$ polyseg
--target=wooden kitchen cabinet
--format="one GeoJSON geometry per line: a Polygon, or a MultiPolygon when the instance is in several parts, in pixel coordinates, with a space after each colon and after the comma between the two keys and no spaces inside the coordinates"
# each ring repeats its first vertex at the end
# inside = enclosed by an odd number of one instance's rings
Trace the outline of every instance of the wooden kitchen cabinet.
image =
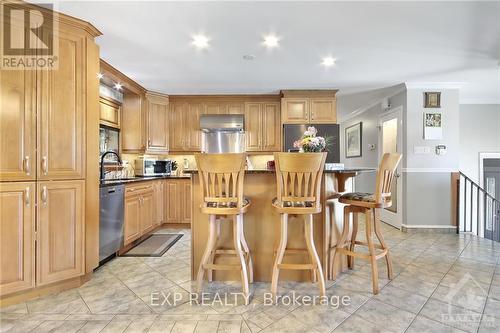
{"type": "Polygon", "coordinates": [[[337,119],[336,112],[336,90],[301,90],[295,91],[282,91],[281,108],[281,122],[284,124],[331,124],[336,123],[337,119]]]}
{"type": "Polygon", "coordinates": [[[247,151],[281,151],[280,110],[279,103],[246,103],[245,108],[245,124],[246,146],[247,151]]]}
{"type": "Polygon", "coordinates": [[[117,103],[110,99],[104,97],[100,97],[100,124],[103,125],[115,128],[120,129],[121,105],[117,103]]]}
{"type": "Polygon", "coordinates": [[[336,123],[337,119],[336,114],[336,100],[332,98],[310,98],[310,108],[311,112],[310,117],[310,123],[336,123]]]}
{"type": "Polygon", "coordinates": [[[151,231],[155,227],[154,220],[154,211],[155,207],[154,192],[154,180],[126,186],[125,192],[124,215],[124,245],[128,245],[135,240],[151,231]]]}
{"type": "Polygon", "coordinates": [[[168,96],[150,92],[146,92],[147,108],[147,152],[150,153],[168,153],[169,134],[168,117],[169,119],[168,105],[169,103],[168,96]]]}
{"type": "Polygon", "coordinates": [[[17,182],[15,183],[0,183],[0,296],[29,289],[35,287],[35,260],[34,256],[35,246],[35,182],[17,182]]]}
{"type": "Polygon", "coordinates": [[[205,106],[200,103],[194,103],[176,102],[170,104],[170,125],[169,129],[170,139],[170,151],[201,151],[201,133],[199,126],[200,115],[206,112],[205,106]]]}
{"type": "Polygon", "coordinates": [[[192,201],[191,194],[191,179],[166,179],[166,223],[174,223],[191,224],[191,205],[192,201]]]}
{"type": "Polygon", "coordinates": [[[309,120],[309,100],[306,98],[284,98],[281,102],[281,112],[282,122],[285,123],[308,124],[309,120]]]}
{"type": "Polygon", "coordinates": [[[37,267],[36,271],[37,285],[45,285],[58,281],[80,276],[84,274],[84,232],[85,214],[84,210],[85,182],[81,180],[73,180],[69,181],[55,181],[39,182],[37,190],[38,211],[37,228],[37,248],[36,257],[37,267]]]}
{"type": "Polygon", "coordinates": [[[134,193],[130,194],[126,193],[124,201],[124,245],[128,244],[140,237],[141,233],[140,226],[140,196],[134,193]]]}
{"type": "Polygon", "coordinates": [[[154,191],[155,205],[154,210],[155,214],[154,219],[154,224],[157,225],[164,223],[165,219],[165,185],[166,181],[164,180],[159,180],[155,182],[154,191]]]}
{"type": "Polygon", "coordinates": [[[35,72],[30,70],[2,70],[0,77],[0,131],[2,138],[0,142],[0,181],[34,180],[36,175],[36,150],[36,139],[35,135],[36,123],[36,95],[35,72]]]}
{"type": "Polygon", "coordinates": [[[53,179],[85,179],[85,118],[86,112],[84,94],[86,76],[85,69],[85,36],[74,34],[68,29],[59,29],[54,39],[59,42],[58,69],[40,69],[37,74],[37,97],[39,122],[38,135],[38,179],[44,180],[53,179]]]}

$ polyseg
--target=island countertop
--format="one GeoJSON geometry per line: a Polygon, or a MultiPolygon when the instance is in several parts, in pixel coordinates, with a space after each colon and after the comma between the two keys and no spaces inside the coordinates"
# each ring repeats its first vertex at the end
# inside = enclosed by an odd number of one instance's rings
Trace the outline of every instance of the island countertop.
{"type": "MultiPolygon", "coordinates": [[[[255,281],[270,281],[271,277],[274,253],[279,241],[279,234],[280,216],[273,208],[271,203],[276,196],[276,181],[275,170],[263,169],[251,169],[246,171],[246,175],[244,182],[244,196],[250,200],[251,205],[243,218],[244,233],[253,258],[254,274],[255,281]]],[[[322,178],[321,197],[322,212],[313,216],[314,222],[314,241],[325,273],[328,272],[329,246],[335,246],[342,231],[342,205],[335,200],[333,194],[346,192],[352,190],[352,184],[349,180],[362,173],[377,171],[372,168],[344,168],[333,170],[325,170],[322,178]]],[[[200,207],[203,201],[199,177],[196,168],[183,171],[191,175],[192,201],[191,211],[192,215],[192,279],[194,280],[208,237],[208,216],[200,212],[200,207]]],[[[305,248],[304,232],[302,223],[298,223],[302,216],[290,216],[288,241],[290,248],[301,249],[305,248]]],[[[219,247],[226,249],[233,249],[231,216],[219,216],[222,220],[219,247]]],[[[282,280],[307,281],[311,278],[308,271],[295,271],[285,270],[279,274],[282,280]]],[[[239,280],[239,273],[235,271],[214,271],[214,280],[239,280]]],[[[288,263],[309,262],[307,255],[299,254],[285,257],[288,263]]],[[[234,264],[232,256],[220,256],[216,262],[221,264],[234,264]]]]}
{"type": "MultiPolygon", "coordinates": [[[[350,174],[355,173],[357,174],[363,172],[374,172],[377,170],[373,168],[337,168],[339,169],[334,169],[326,170],[325,168],[324,173],[327,174],[332,174],[348,173],[350,174]]],[[[275,169],[246,169],[245,172],[246,173],[250,174],[255,173],[275,173],[275,169]]],[[[187,174],[191,174],[196,173],[199,171],[196,169],[184,169],[183,173],[187,174]]]]}

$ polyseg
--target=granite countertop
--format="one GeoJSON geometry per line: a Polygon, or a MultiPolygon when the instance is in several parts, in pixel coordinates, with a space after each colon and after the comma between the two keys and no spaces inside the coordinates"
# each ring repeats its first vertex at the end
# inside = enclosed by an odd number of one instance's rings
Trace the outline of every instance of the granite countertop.
{"type": "MultiPolygon", "coordinates": [[[[377,171],[376,169],[372,168],[341,168],[343,169],[325,170],[324,169],[324,173],[356,173],[369,172],[373,172],[377,171]]],[[[248,169],[244,172],[248,174],[259,173],[274,173],[275,171],[276,170],[264,169],[248,169]]],[[[189,174],[197,173],[198,171],[195,169],[186,169],[185,168],[184,173],[189,174]]]]}
{"type": "Polygon", "coordinates": [[[137,176],[132,178],[118,179],[108,179],[101,181],[100,182],[100,187],[119,185],[122,185],[132,183],[140,182],[157,180],[162,179],[190,179],[192,175],[188,174],[182,174],[184,175],[157,176],[153,176],[147,177],[137,176]]]}

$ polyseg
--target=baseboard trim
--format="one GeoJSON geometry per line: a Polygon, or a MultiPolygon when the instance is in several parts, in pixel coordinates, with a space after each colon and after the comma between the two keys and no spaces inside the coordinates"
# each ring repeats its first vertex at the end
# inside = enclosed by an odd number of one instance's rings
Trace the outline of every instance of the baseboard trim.
{"type": "Polygon", "coordinates": [[[439,233],[456,233],[456,226],[450,226],[428,225],[407,225],[403,224],[400,229],[404,232],[417,232],[424,233],[428,232],[439,233]]]}
{"type": "Polygon", "coordinates": [[[91,279],[93,273],[87,273],[87,274],[77,277],[43,286],[37,287],[23,291],[18,292],[0,297],[0,308],[2,308],[35,298],[51,294],[55,294],[66,290],[75,288],[79,287],[91,279]]]}

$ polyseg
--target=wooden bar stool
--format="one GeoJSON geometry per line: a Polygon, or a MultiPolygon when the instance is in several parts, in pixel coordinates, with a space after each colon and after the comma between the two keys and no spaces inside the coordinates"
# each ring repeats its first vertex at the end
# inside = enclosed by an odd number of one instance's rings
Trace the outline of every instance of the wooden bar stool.
{"type": "Polygon", "coordinates": [[[394,173],[401,159],[401,154],[393,153],[386,153],[383,157],[378,171],[375,190],[374,194],[363,193],[357,192],[344,194],[340,197],[339,202],[349,205],[344,207],[344,214],[343,231],[335,251],[335,255],[330,266],[332,279],[335,280],[342,253],[348,256],[348,268],[354,269],[354,258],[357,257],[369,260],[371,264],[372,274],[372,282],[373,294],[378,294],[379,290],[378,283],[378,273],[377,260],[385,257],[387,265],[389,279],[393,280],[393,269],[389,249],[385,242],[380,229],[380,225],[379,210],[392,206],[391,195],[394,173]],[[357,241],[356,239],[358,226],[357,215],[359,213],[365,214],[366,223],[366,242],[357,241]],[[368,247],[369,253],[355,253],[355,245],[363,245],[368,247]],[[353,228],[350,240],[348,240],[350,223],[349,219],[352,212],[354,214],[353,223],[353,228]],[[378,239],[381,244],[374,244],[372,229],[378,239]],[[383,250],[377,253],[375,248],[383,250]]]}
{"type": "Polygon", "coordinates": [[[212,270],[241,270],[242,289],[247,303],[249,298],[249,282],[253,283],[253,265],[248,245],[244,237],[243,222],[243,215],[250,205],[250,200],[243,198],[243,184],[245,169],[245,154],[199,154],[195,155],[203,196],[203,202],[200,208],[202,213],[209,215],[209,236],[206,247],[199,266],[197,277],[197,285],[198,293],[202,292],[205,269],[208,271],[208,280],[212,281],[212,270]],[[226,217],[232,215],[234,249],[217,249],[217,242],[220,235],[220,217],[226,217]],[[236,255],[239,263],[235,265],[221,264],[215,264],[215,258],[219,255],[236,255]]]}
{"type": "Polygon", "coordinates": [[[277,251],[273,267],[271,291],[276,301],[279,273],[279,269],[312,270],[312,278],[313,282],[317,277],[321,296],[325,296],[325,283],[321,263],[314,244],[313,233],[313,214],[321,213],[320,192],[326,153],[274,153],[277,182],[277,195],[272,204],[276,211],[281,214],[280,242],[277,251]],[[305,215],[304,221],[306,246],[311,262],[307,264],[282,264],[283,258],[286,253],[288,220],[288,215],[305,215]]]}

